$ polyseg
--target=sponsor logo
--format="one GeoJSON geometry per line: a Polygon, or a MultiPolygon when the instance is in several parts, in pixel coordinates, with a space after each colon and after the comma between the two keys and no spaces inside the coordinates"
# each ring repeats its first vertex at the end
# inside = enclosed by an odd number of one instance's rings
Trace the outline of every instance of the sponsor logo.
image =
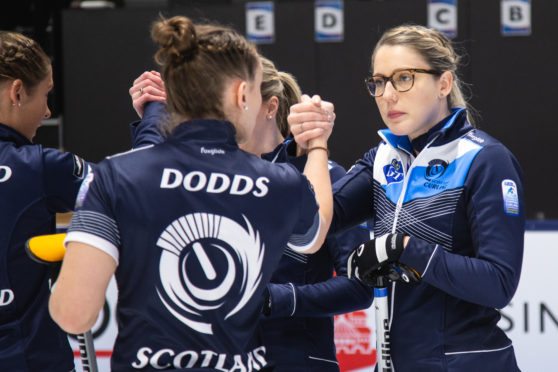
{"type": "Polygon", "coordinates": [[[94,174],[91,167],[89,165],[88,167],[88,173],[85,179],[82,183],[78,192],[78,194],[76,198],[75,209],[77,209],[81,207],[82,206],[88,192],[91,182],[93,182],[94,178],[94,174]]]}
{"type": "Polygon", "coordinates": [[[383,323],[384,339],[379,341],[380,347],[378,359],[384,360],[384,367],[381,371],[391,372],[391,368],[390,345],[390,337],[389,320],[384,318],[383,323]]]}
{"type": "Polygon", "coordinates": [[[481,138],[476,136],[471,131],[467,133],[466,136],[475,142],[480,143],[484,143],[485,141],[485,140],[481,138]]]}
{"type": "Polygon", "coordinates": [[[513,215],[515,216],[519,214],[519,200],[516,183],[512,180],[508,179],[502,180],[502,190],[504,206],[504,212],[509,215],[513,215]]]}
{"type": "Polygon", "coordinates": [[[403,181],[404,177],[402,163],[396,159],[392,159],[392,161],[387,165],[383,167],[384,174],[386,178],[387,183],[389,184],[403,181]]]}
{"type": "Polygon", "coordinates": [[[351,313],[340,315],[335,317],[334,328],[334,337],[339,363],[347,370],[362,369],[369,366],[371,371],[376,361],[376,349],[373,340],[374,332],[372,327],[374,318],[373,312],[367,311],[356,311],[351,313]]]}
{"type": "Polygon", "coordinates": [[[1,166],[0,167],[0,183],[4,182],[10,179],[11,175],[12,175],[12,171],[10,167],[3,165],[1,166]]]}
{"type": "Polygon", "coordinates": [[[78,178],[83,178],[84,176],[85,163],[84,160],[76,155],[73,155],[73,160],[74,164],[73,175],[78,178]]]}
{"type": "Polygon", "coordinates": [[[13,302],[13,301],[15,297],[14,292],[10,289],[4,289],[0,290],[0,307],[2,306],[6,306],[13,302]]]}
{"type": "Polygon", "coordinates": [[[160,272],[161,285],[157,290],[160,300],[168,311],[178,320],[195,331],[206,334],[213,334],[213,325],[210,319],[215,317],[215,310],[221,308],[225,320],[239,312],[249,301],[262,280],[261,270],[265,249],[258,232],[254,230],[248,219],[244,217],[246,228],[226,217],[207,213],[186,214],[173,222],[161,233],[156,245],[162,249],[159,268],[160,272]],[[211,317],[205,315],[206,311],[211,317]]]}
{"type": "Polygon", "coordinates": [[[208,193],[223,193],[227,192],[231,195],[245,195],[249,193],[257,197],[264,197],[268,192],[268,187],[269,179],[266,177],[259,177],[255,180],[247,176],[241,175],[234,175],[232,178],[228,175],[221,173],[211,173],[209,176],[200,171],[192,171],[184,175],[181,171],[171,168],[164,168],[161,179],[160,188],[165,189],[174,189],[182,185],[184,189],[190,192],[197,192],[203,190],[208,193]]]}
{"type": "Polygon", "coordinates": [[[222,354],[209,350],[196,351],[192,350],[177,351],[167,348],[155,351],[148,347],[143,347],[139,349],[136,355],[136,360],[130,365],[136,369],[142,369],[147,367],[158,369],[166,369],[203,368],[209,368],[225,372],[242,371],[256,371],[267,365],[265,354],[266,350],[264,346],[256,348],[244,355],[237,354],[233,355],[222,354]]]}
{"type": "Polygon", "coordinates": [[[202,154],[208,154],[212,155],[219,154],[225,154],[225,152],[223,149],[217,148],[207,149],[203,147],[201,147],[200,152],[202,154]]]}

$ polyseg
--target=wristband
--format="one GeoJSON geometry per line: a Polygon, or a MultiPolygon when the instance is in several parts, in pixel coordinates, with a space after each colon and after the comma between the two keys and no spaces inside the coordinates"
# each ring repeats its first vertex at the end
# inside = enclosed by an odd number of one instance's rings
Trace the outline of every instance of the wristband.
{"type": "Polygon", "coordinates": [[[317,146],[310,148],[307,150],[307,154],[308,154],[313,150],[314,150],[318,149],[323,150],[327,152],[328,159],[330,155],[330,154],[329,150],[325,147],[321,146],[317,146]]]}

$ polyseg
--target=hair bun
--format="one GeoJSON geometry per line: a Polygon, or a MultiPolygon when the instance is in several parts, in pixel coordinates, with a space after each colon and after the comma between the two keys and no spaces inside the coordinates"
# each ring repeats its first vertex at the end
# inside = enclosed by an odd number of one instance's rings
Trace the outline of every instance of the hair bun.
{"type": "Polygon", "coordinates": [[[198,49],[198,42],[196,36],[196,30],[194,25],[190,19],[182,16],[176,16],[169,19],[162,18],[153,25],[151,35],[154,42],[158,44],[160,48],[155,55],[155,59],[159,64],[170,63],[174,63],[179,64],[193,57],[198,49]]]}

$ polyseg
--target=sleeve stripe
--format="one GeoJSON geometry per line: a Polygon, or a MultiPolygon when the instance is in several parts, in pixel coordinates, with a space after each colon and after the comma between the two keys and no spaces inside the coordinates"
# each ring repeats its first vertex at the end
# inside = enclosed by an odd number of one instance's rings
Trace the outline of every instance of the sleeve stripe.
{"type": "Polygon", "coordinates": [[[97,236],[106,240],[116,247],[120,246],[120,239],[118,227],[115,221],[107,216],[100,213],[86,210],[78,210],[72,219],[68,231],[70,232],[77,231],[91,234],[97,236]]]}
{"type": "Polygon", "coordinates": [[[289,239],[287,246],[295,252],[302,253],[310,249],[316,240],[317,239],[321,224],[321,219],[319,213],[316,212],[312,226],[308,230],[305,234],[293,234],[289,239]]]}
{"type": "Polygon", "coordinates": [[[436,245],[435,248],[432,253],[422,274],[421,277],[423,277],[425,276],[427,272],[431,262],[438,249],[438,245],[436,245]]]}
{"type": "Polygon", "coordinates": [[[115,261],[118,266],[119,262],[119,252],[117,247],[110,242],[99,236],[84,232],[76,231],[68,232],[64,241],[64,246],[66,247],[68,242],[78,242],[90,245],[106,253],[112,257],[115,261]]]}

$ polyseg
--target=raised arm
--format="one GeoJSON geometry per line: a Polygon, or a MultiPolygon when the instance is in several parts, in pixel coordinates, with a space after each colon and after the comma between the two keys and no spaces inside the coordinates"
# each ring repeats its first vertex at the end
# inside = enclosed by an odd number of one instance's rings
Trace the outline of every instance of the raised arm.
{"type": "Polygon", "coordinates": [[[325,240],[331,221],[333,213],[333,202],[330,177],[328,167],[328,156],[327,141],[332,131],[334,117],[332,113],[333,105],[324,101],[318,96],[310,97],[303,94],[302,102],[291,107],[291,112],[288,118],[289,124],[297,142],[302,141],[307,149],[307,162],[303,173],[308,178],[314,189],[319,207],[319,212],[321,221],[319,235],[314,244],[306,253],[314,253],[320,248],[325,240]],[[293,127],[298,128],[293,132],[293,127]]]}

